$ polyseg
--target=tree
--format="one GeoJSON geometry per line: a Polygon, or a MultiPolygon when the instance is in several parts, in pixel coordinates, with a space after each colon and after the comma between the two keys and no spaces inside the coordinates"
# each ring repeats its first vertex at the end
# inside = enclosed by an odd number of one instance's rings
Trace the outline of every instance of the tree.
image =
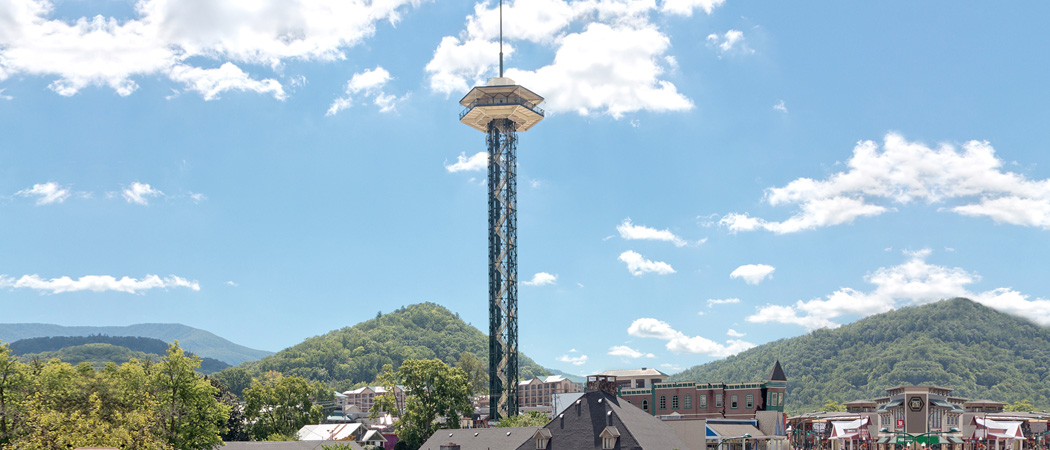
{"type": "Polygon", "coordinates": [[[445,427],[458,428],[460,416],[471,414],[473,410],[470,400],[471,389],[467,374],[461,369],[451,368],[439,359],[429,360],[406,360],[395,374],[390,366],[385,366],[379,380],[387,392],[378,398],[371,411],[372,416],[376,417],[380,411],[393,411],[397,410],[393,400],[395,387],[401,384],[406,393],[405,405],[394,425],[400,443],[405,442],[404,446],[410,449],[416,449],[438,429],[438,417],[443,418],[445,427]]]}
{"type": "Polygon", "coordinates": [[[320,423],[323,418],[323,408],[315,402],[329,399],[318,397],[324,392],[329,392],[319,384],[312,384],[303,378],[292,376],[287,377],[277,372],[269,372],[261,379],[253,380],[252,385],[244,391],[245,415],[252,422],[250,435],[259,440],[293,440],[297,431],[306,424],[320,423]]]}
{"type": "Polygon", "coordinates": [[[527,413],[503,418],[498,422],[497,427],[544,427],[550,420],[546,415],[538,411],[530,411],[527,413]]]}
{"type": "Polygon", "coordinates": [[[1025,400],[1019,400],[1003,408],[1005,411],[1014,412],[1025,412],[1034,411],[1036,408],[1029,402],[1025,400]]]}
{"type": "Polygon", "coordinates": [[[845,407],[838,402],[833,400],[827,400],[824,404],[822,408],[823,411],[832,412],[838,412],[845,411],[845,407]]]}
{"type": "Polygon", "coordinates": [[[488,393],[489,383],[488,371],[475,356],[473,353],[465,352],[460,354],[459,359],[456,364],[456,367],[462,370],[466,373],[472,389],[472,395],[482,395],[488,393]]]}
{"type": "Polygon", "coordinates": [[[200,359],[195,356],[187,356],[176,340],[169,348],[166,357],[153,367],[151,384],[158,403],[157,417],[159,424],[159,434],[172,446],[179,450],[204,450],[217,447],[222,444],[221,435],[230,413],[230,408],[216,399],[218,391],[210,382],[194,372],[200,365],[200,359]]]}
{"type": "Polygon", "coordinates": [[[26,396],[29,383],[29,367],[18,361],[7,345],[0,343],[0,448],[4,447],[13,439],[17,429],[19,412],[19,406],[26,396]]]}

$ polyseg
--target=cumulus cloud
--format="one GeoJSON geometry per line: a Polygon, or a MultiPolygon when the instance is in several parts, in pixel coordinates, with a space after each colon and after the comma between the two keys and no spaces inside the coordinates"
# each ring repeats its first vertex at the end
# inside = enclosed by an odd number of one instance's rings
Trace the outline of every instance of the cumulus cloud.
{"type": "Polygon", "coordinates": [[[608,354],[612,356],[618,356],[635,359],[644,357],[649,358],[655,358],[655,355],[651,353],[644,353],[626,346],[619,345],[621,346],[614,346],[610,348],[608,354]]]}
{"type": "Polygon", "coordinates": [[[630,250],[624,252],[619,256],[619,260],[625,263],[630,273],[635,276],[640,276],[646,273],[655,273],[663,275],[670,274],[675,272],[671,265],[665,262],[648,260],[638,253],[630,250]]]}
{"type": "Polygon", "coordinates": [[[331,61],[345,58],[344,51],[373,35],[378,22],[397,23],[408,5],[419,4],[420,0],[357,1],[313,0],[290,2],[279,0],[262,0],[247,2],[215,2],[207,0],[140,0],[135,3],[134,18],[123,20],[99,15],[66,20],[54,18],[55,5],[47,0],[10,0],[0,4],[0,80],[19,74],[56,78],[48,87],[60,95],[73,95],[88,86],[107,86],[120,95],[129,95],[138,88],[137,78],[160,76],[198,92],[206,99],[215,99],[222,91],[235,90],[268,93],[279,99],[286,96],[279,80],[253,78],[242,67],[250,64],[279,74],[286,60],[331,61]]]}
{"type": "Polygon", "coordinates": [[[383,88],[391,79],[390,73],[378,65],[375,69],[368,69],[360,73],[355,73],[347,83],[345,90],[345,96],[335,99],[325,114],[331,116],[353,105],[353,98],[359,94],[367,98],[371,98],[373,103],[378,106],[380,112],[391,112],[395,110],[398,97],[384,93],[383,88]]]}
{"type": "Polygon", "coordinates": [[[951,268],[927,263],[926,259],[932,252],[928,249],[918,251],[905,252],[909,259],[900,265],[880,268],[865,277],[866,281],[876,286],[874,290],[866,292],[851,288],[842,288],[824,297],[805,301],[800,300],[792,305],[768,305],[760,307],[755,313],[747,318],[748,322],[794,324],[810,329],[835,328],[841,325],[834,321],[843,316],[858,316],[862,317],[885,312],[904,306],[918,305],[955,297],[966,297],[992,308],[1029,319],[1044,326],[1050,325],[1050,299],[1031,299],[1027,296],[1009,288],[999,288],[982,292],[971,292],[965,287],[980,280],[978,275],[957,267],[951,268]]]}
{"type": "Polygon", "coordinates": [[[627,330],[629,335],[642,338],[654,338],[667,341],[666,348],[675,353],[699,354],[716,357],[730,356],[754,347],[752,343],[736,339],[730,339],[723,344],[698,336],[688,336],[672,328],[668,323],[652,318],[641,318],[634,321],[627,330]]]}
{"type": "Polygon", "coordinates": [[[172,275],[164,278],[154,275],[147,275],[141,279],[130,278],[126,276],[118,279],[107,275],[103,276],[91,275],[81,277],[75,280],[67,276],[50,279],[45,279],[35,275],[24,275],[17,279],[4,275],[0,275],[0,288],[23,289],[30,289],[52,294],[83,291],[102,292],[111,291],[135,294],[152,289],[163,288],[163,289],[181,287],[197,291],[201,290],[198,282],[172,275]]]}
{"type": "Polygon", "coordinates": [[[36,197],[35,205],[46,205],[64,202],[71,194],[70,190],[55,182],[49,182],[41,184],[35,184],[30,188],[21,190],[15,193],[16,196],[29,197],[36,197]]]}
{"type": "Polygon", "coordinates": [[[479,152],[469,157],[462,153],[458,156],[456,162],[451,164],[445,164],[445,167],[448,172],[453,173],[463,171],[482,171],[487,169],[488,159],[488,152],[479,152]]]}
{"type": "Polygon", "coordinates": [[[780,99],[778,103],[773,106],[772,109],[786,113],[788,112],[788,110],[785,104],[784,100],[780,99]]]}
{"type": "Polygon", "coordinates": [[[706,14],[710,15],[716,7],[724,4],[725,0],[663,0],[661,9],[665,12],[685,16],[691,16],[694,10],[698,9],[703,10],[706,14]]]}
{"type": "Polygon", "coordinates": [[[546,285],[555,284],[557,280],[558,276],[556,274],[554,275],[544,272],[540,272],[535,274],[531,280],[527,281],[523,281],[521,284],[529,286],[542,286],[546,285]]]}
{"type": "MultiPolygon", "coordinates": [[[[545,109],[550,112],[572,112],[584,115],[597,113],[619,118],[625,114],[641,110],[660,112],[689,110],[694,104],[678,91],[675,85],[663,77],[668,68],[674,68],[674,58],[667,59],[670,40],[650,18],[657,6],[651,2],[606,2],[555,0],[513,1],[504,7],[504,57],[509,62],[516,51],[515,45],[537,46],[554,51],[553,61],[535,70],[508,68],[505,75],[546,98],[545,109]]],[[[467,18],[465,30],[457,37],[449,36],[442,39],[425,69],[429,76],[431,90],[448,95],[465,92],[470,86],[484,84],[487,78],[498,74],[498,61],[492,56],[498,53],[498,5],[493,3],[477,3],[474,14],[467,18]]],[[[672,2],[672,9],[683,14],[703,5],[687,2],[672,2]]]]}
{"type": "Polygon", "coordinates": [[[586,363],[588,359],[587,355],[581,355],[577,357],[572,357],[568,355],[563,355],[557,358],[558,361],[565,362],[576,366],[580,366],[586,363]]]}
{"type": "Polygon", "coordinates": [[[726,334],[729,336],[734,337],[742,337],[746,336],[746,333],[742,333],[737,331],[733,329],[729,329],[726,334]]]}
{"type": "Polygon", "coordinates": [[[715,34],[710,34],[707,38],[708,45],[716,49],[720,55],[733,54],[750,54],[755,52],[747,44],[743,32],[738,30],[730,30],[721,35],[715,34]]]}
{"type": "Polygon", "coordinates": [[[617,226],[617,230],[622,238],[628,240],[653,240],[671,242],[677,247],[682,247],[688,244],[686,241],[677,236],[667,229],[659,230],[642,225],[634,225],[630,218],[626,218],[621,224],[617,226]]]}
{"type": "Polygon", "coordinates": [[[730,277],[734,279],[739,278],[743,279],[747,284],[756,285],[767,278],[771,278],[775,268],[772,266],[764,264],[748,264],[740,266],[731,272],[730,277]]]}
{"type": "Polygon", "coordinates": [[[795,205],[798,209],[794,215],[780,222],[753,217],[746,213],[731,213],[721,217],[720,224],[733,232],[765,230],[777,233],[789,233],[854,222],[857,218],[875,216],[895,210],[894,206],[922,202],[928,205],[946,203],[938,210],[969,216],[990,218],[996,222],[1050,229],[1050,179],[1031,180],[1023,175],[1003,170],[1003,161],[996,156],[994,148],[986,141],[968,141],[960,149],[948,144],[931,147],[920,143],[908,141],[898,134],[886,134],[881,148],[874,141],[862,141],[854,148],[852,157],[846,163],[848,170],[835,173],[822,180],[799,178],[782,187],[766,189],[764,201],[772,206],[795,205]]]}
{"type": "Polygon", "coordinates": [[[709,308],[713,307],[714,305],[731,304],[735,304],[740,303],[740,298],[728,298],[726,299],[708,299],[707,304],[709,308]]]}
{"type": "Polygon", "coordinates": [[[162,196],[163,192],[150,186],[149,184],[134,182],[131,186],[122,190],[121,194],[127,202],[145,206],[149,204],[148,198],[162,196]]]}

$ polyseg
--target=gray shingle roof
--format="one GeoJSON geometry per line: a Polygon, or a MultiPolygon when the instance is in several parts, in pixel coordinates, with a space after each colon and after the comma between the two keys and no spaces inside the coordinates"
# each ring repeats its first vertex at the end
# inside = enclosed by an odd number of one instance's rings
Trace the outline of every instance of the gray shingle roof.
{"type": "Polygon", "coordinates": [[[356,450],[363,448],[355,442],[339,441],[282,441],[280,442],[225,442],[217,450],[321,450],[323,445],[327,445],[340,444],[349,445],[356,450]]]}
{"type": "Polygon", "coordinates": [[[543,427],[506,427],[504,428],[445,429],[438,430],[421,446],[419,450],[439,450],[440,446],[452,443],[460,445],[461,450],[515,449],[527,441],[531,444],[533,435],[543,427]]]}

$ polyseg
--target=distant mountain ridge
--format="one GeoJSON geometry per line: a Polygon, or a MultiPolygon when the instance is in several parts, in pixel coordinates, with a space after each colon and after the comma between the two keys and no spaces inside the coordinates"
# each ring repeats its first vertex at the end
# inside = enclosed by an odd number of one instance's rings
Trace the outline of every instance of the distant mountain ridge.
{"type": "MultiPolygon", "coordinates": [[[[144,337],[92,335],[88,336],[54,336],[23,339],[9,343],[9,347],[13,354],[20,356],[23,361],[38,359],[44,361],[55,358],[74,365],[84,362],[90,362],[97,368],[101,368],[108,362],[123,364],[132,358],[157,361],[167,354],[170,344],[159,339],[144,337]]],[[[225,362],[209,357],[200,357],[201,364],[197,371],[204,374],[213,373],[231,366],[225,362]]],[[[196,354],[186,351],[187,356],[196,354]]]]}
{"type": "Polygon", "coordinates": [[[774,341],[721,360],[693,367],[670,377],[671,381],[728,382],[757,380],[764,378],[776,360],[780,361],[787,376],[787,408],[790,413],[818,409],[827,401],[869,400],[886,395],[885,389],[903,385],[935,385],[953,389],[953,394],[972,399],[988,399],[1010,403],[1024,399],[1042,410],[1050,406],[1050,329],[962,298],[955,298],[921,306],[904,308],[868,317],[836,329],[820,329],[802,336],[774,341]]]}
{"type": "Polygon", "coordinates": [[[124,336],[135,336],[159,339],[169,343],[177,339],[183,348],[199,356],[213,358],[231,365],[237,365],[247,361],[258,360],[274,353],[266,351],[254,349],[233,343],[210,332],[180,324],[148,323],[125,326],[63,326],[50,324],[28,323],[14,323],[12,324],[0,324],[0,341],[8,343],[29,338],[60,336],[84,336],[95,335],[124,336]]]}

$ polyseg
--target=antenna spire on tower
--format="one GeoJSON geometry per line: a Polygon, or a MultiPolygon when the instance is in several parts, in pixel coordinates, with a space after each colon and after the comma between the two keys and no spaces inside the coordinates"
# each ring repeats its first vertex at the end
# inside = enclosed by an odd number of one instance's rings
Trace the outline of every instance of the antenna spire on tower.
{"type": "Polygon", "coordinates": [[[502,28],[502,5],[504,1],[500,0],[500,17],[499,40],[500,44],[499,63],[499,77],[503,78],[504,72],[503,55],[503,51],[502,47],[503,43],[502,28]]]}

